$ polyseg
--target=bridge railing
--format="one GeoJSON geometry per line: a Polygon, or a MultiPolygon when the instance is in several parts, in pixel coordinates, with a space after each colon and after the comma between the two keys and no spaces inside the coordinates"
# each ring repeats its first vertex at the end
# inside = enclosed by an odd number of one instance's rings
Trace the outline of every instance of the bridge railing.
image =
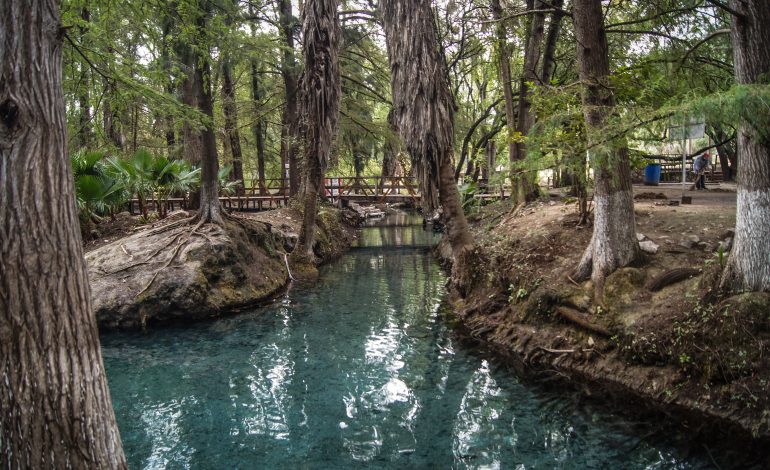
{"type": "MultiPolygon", "coordinates": [[[[346,199],[356,199],[374,202],[380,202],[395,198],[410,198],[417,202],[420,197],[415,178],[400,176],[383,178],[378,176],[362,177],[336,177],[332,176],[325,178],[322,198],[334,204],[346,199]]],[[[289,188],[286,180],[278,178],[265,179],[264,186],[260,186],[258,180],[252,180],[250,185],[235,194],[219,197],[225,208],[238,211],[259,211],[285,207],[289,201],[289,188]]],[[[166,208],[169,212],[180,209],[187,209],[190,201],[185,197],[174,197],[165,202],[166,208]]],[[[130,199],[128,205],[129,211],[133,214],[139,214],[139,205],[137,199],[130,199]]],[[[146,202],[148,210],[157,211],[157,203],[151,200],[146,202]]]]}
{"type": "Polygon", "coordinates": [[[384,201],[394,197],[417,199],[420,197],[416,182],[413,177],[396,176],[392,177],[369,176],[365,177],[353,177],[341,178],[331,177],[325,179],[324,197],[334,204],[343,199],[355,199],[370,200],[374,202],[384,201]]]}

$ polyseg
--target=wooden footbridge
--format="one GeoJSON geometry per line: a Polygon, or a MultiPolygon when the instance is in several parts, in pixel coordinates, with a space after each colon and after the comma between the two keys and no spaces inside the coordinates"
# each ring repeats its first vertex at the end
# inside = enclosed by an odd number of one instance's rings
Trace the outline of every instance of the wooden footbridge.
{"type": "MultiPolygon", "coordinates": [[[[414,177],[373,177],[328,177],[324,181],[323,199],[335,205],[345,206],[351,201],[361,203],[403,203],[417,207],[420,202],[420,194],[414,177]]],[[[289,190],[285,179],[267,179],[262,188],[255,180],[239,194],[219,198],[224,207],[232,211],[253,212],[285,207],[290,199],[289,190]]],[[[173,197],[164,202],[169,211],[188,208],[189,199],[182,197],[173,197]]],[[[139,206],[137,198],[129,201],[129,212],[139,213],[139,206]]],[[[154,210],[158,202],[150,201],[148,205],[149,210],[154,210]]]]}

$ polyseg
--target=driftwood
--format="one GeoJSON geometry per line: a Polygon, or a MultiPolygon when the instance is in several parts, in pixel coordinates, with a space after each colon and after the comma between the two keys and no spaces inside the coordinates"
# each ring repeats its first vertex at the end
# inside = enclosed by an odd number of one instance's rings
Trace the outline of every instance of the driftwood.
{"type": "Polygon", "coordinates": [[[587,330],[605,337],[611,337],[612,333],[604,327],[591,322],[588,316],[579,311],[565,306],[560,306],[556,308],[556,312],[563,318],[572,322],[587,330]]]}
{"type": "Polygon", "coordinates": [[[658,291],[670,285],[695,276],[701,273],[700,269],[690,268],[676,268],[667,271],[650,280],[645,287],[652,292],[658,291]]]}

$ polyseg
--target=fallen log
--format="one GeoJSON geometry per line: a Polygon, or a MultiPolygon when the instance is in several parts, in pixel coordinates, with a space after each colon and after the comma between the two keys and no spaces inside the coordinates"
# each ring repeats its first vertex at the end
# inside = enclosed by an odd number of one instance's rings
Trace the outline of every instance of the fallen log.
{"type": "Polygon", "coordinates": [[[667,271],[650,280],[645,287],[651,292],[655,292],[675,283],[685,280],[700,274],[702,270],[693,268],[676,268],[667,271]]]}
{"type": "Polygon", "coordinates": [[[583,314],[583,313],[571,308],[563,306],[560,306],[556,308],[557,313],[563,318],[587,330],[605,337],[611,337],[613,334],[606,328],[591,322],[587,315],[583,314]]]}

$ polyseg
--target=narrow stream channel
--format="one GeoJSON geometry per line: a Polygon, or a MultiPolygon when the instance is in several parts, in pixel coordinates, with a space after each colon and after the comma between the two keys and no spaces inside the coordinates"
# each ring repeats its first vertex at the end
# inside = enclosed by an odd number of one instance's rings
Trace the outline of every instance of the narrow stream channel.
{"type": "Polygon", "coordinates": [[[435,468],[588,469],[709,469],[709,463],[664,440],[643,438],[631,423],[573,398],[574,394],[550,392],[522,383],[508,367],[461,346],[445,305],[445,276],[426,249],[436,237],[403,218],[390,221],[392,226],[364,228],[358,248],[321,269],[321,281],[313,287],[294,286],[282,299],[249,313],[210,322],[143,333],[118,333],[102,335],[102,346],[115,409],[130,468],[255,469],[435,468]]]}

